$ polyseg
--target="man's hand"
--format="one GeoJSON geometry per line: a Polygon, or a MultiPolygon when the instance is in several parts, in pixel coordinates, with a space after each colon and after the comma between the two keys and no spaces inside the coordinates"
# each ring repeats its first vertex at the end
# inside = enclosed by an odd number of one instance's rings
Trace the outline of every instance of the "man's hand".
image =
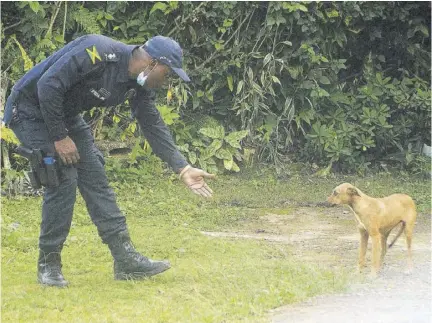
{"type": "Polygon", "coordinates": [[[184,183],[186,185],[196,194],[205,197],[212,197],[213,192],[207,184],[205,183],[204,178],[212,179],[215,178],[215,174],[210,174],[200,169],[191,167],[192,166],[188,165],[180,172],[180,178],[184,183]]]}
{"type": "Polygon", "coordinates": [[[67,137],[59,141],[55,141],[54,143],[55,149],[58,154],[62,160],[64,164],[76,164],[80,158],[78,151],[75,144],[70,137],[67,137]]]}

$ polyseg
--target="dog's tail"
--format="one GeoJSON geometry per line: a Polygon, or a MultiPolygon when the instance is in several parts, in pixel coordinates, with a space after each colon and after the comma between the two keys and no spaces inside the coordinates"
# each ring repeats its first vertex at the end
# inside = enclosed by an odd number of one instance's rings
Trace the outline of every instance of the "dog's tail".
{"type": "Polygon", "coordinates": [[[391,243],[389,244],[388,248],[391,248],[402,233],[404,231],[406,224],[404,221],[401,221],[402,225],[400,228],[398,232],[391,243]]]}

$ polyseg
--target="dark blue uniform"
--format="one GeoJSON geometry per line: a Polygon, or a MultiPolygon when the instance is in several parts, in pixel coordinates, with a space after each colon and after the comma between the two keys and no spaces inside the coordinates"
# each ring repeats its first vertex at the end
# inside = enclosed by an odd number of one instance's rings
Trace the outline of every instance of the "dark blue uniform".
{"type": "MultiPolygon", "coordinates": [[[[13,90],[20,93],[14,96],[20,96],[37,109],[34,113],[43,118],[47,126],[50,137],[53,141],[64,139],[68,134],[64,119],[76,116],[81,112],[97,107],[106,107],[115,106],[129,99],[132,109],[132,115],[137,118],[144,134],[156,154],[176,171],[187,164],[185,160],[175,147],[171,134],[161,119],[159,113],[155,107],[155,92],[146,90],[137,84],[135,79],[130,79],[128,73],[128,63],[133,49],[138,46],[126,45],[101,35],[87,35],[74,40],[39,64],[32,69],[14,86],[13,90]]],[[[12,117],[13,111],[12,104],[6,104],[5,123],[9,123],[12,117]]]]}
{"type": "Polygon", "coordinates": [[[34,67],[15,84],[6,104],[4,122],[12,129],[23,144],[30,148],[39,148],[47,152],[54,152],[54,142],[69,136],[76,144],[80,157],[79,163],[74,167],[69,167],[65,169],[59,188],[46,188],[44,198],[40,240],[39,244],[41,249],[46,251],[61,248],[69,232],[75,200],[77,185],[86,203],[91,217],[104,241],[110,236],[125,229],[126,225],[124,217],[118,208],[113,191],[109,186],[103,166],[104,162],[101,154],[94,145],[94,138],[80,113],[95,107],[111,107],[128,100],[132,108],[132,116],[136,117],[143,133],[155,153],[176,171],[188,164],[176,148],[171,135],[155,106],[155,93],[140,86],[128,75],[128,64],[135,46],[121,43],[101,35],[87,35],[73,41],[34,67]]]}

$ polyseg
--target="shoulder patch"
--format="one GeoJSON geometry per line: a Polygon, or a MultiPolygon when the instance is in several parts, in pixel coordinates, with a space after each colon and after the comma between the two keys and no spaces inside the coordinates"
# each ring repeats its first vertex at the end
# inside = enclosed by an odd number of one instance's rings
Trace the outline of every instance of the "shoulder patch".
{"type": "Polygon", "coordinates": [[[87,48],[86,49],[86,50],[93,64],[94,64],[98,61],[96,60],[102,61],[102,60],[97,50],[95,45],[91,46],[93,47],[87,48]]]}
{"type": "Polygon", "coordinates": [[[111,62],[117,62],[119,60],[119,56],[114,52],[110,53],[104,53],[105,59],[106,61],[111,62]]]}

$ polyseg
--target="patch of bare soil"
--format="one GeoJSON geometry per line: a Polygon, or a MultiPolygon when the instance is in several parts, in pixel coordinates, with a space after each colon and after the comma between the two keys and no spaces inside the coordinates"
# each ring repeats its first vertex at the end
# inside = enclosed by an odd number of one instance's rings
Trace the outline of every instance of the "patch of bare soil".
{"type": "MultiPolygon", "coordinates": [[[[411,275],[404,274],[406,263],[406,248],[403,234],[393,247],[388,251],[382,272],[377,280],[368,278],[368,273],[364,274],[366,282],[352,284],[347,293],[336,295],[325,295],[311,299],[306,302],[287,306],[271,311],[271,321],[279,323],[351,322],[356,323],[366,322],[371,323],[385,322],[398,323],[411,322],[415,323],[432,322],[431,297],[431,214],[419,214],[413,237],[413,259],[416,267],[411,275]]],[[[359,237],[353,214],[345,208],[340,207],[332,208],[300,207],[288,211],[284,214],[280,214],[280,210],[266,213],[257,220],[245,222],[235,230],[228,232],[203,232],[203,234],[216,238],[239,239],[255,239],[292,245],[293,256],[303,261],[318,262],[323,266],[332,269],[342,268],[356,271],[359,237]]],[[[366,259],[370,265],[370,240],[366,259]]],[[[388,237],[390,242],[396,232],[394,232],[388,237]]]]}

